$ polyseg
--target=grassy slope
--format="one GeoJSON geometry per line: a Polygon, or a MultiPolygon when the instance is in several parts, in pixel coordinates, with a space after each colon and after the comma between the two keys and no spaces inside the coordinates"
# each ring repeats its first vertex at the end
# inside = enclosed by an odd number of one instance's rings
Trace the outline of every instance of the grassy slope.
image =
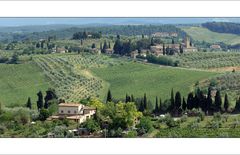
{"type": "Polygon", "coordinates": [[[207,78],[216,74],[217,73],[199,71],[195,71],[183,69],[168,67],[160,67],[157,65],[143,64],[131,62],[119,66],[115,66],[103,68],[92,69],[93,73],[106,81],[110,84],[110,87],[113,97],[118,98],[125,98],[126,93],[132,94],[136,97],[142,97],[145,91],[149,99],[151,98],[154,102],[155,96],[159,96],[163,99],[166,99],[170,97],[170,92],[172,88],[176,91],[180,91],[185,96],[191,90],[193,85],[196,81],[201,80],[207,78]]]}
{"type": "Polygon", "coordinates": [[[232,34],[223,33],[219,33],[213,32],[211,31],[206,28],[200,27],[186,27],[182,28],[185,32],[191,36],[194,40],[203,41],[203,40],[210,43],[220,42],[224,42],[224,43],[233,45],[236,44],[240,43],[240,36],[232,34]]]}
{"type": "Polygon", "coordinates": [[[44,91],[50,86],[45,77],[41,71],[35,64],[31,63],[27,63],[23,64],[19,64],[15,65],[9,64],[0,64],[0,74],[1,72],[0,81],[0,91],[1,89],[0,98],[0,102],[1,102],[6,105],[25,104],[27,100],[27,97],[31,97],[32,101],[32,103],[36,103],[37,96],[36,93],[40,90],[44,91]]]}

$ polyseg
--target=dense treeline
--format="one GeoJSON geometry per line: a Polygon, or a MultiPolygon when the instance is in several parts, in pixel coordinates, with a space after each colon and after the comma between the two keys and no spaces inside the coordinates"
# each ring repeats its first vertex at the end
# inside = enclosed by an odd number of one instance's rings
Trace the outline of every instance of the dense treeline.
{"type": "Polygon", "coordinates": [[[150,35],[156,32],[174,32],[178,33],[179,36],[182,37],[186,36],[186,33],[179,28],[178,28],[173,25],[115,25],[113,26],[104,26],[98,27],[94,26],[90,27],[75,27],[58,30],[52,30],[40,32],[26,33],[17,34],[15,33],[10,33],[6,34],[4,33],[2,34],[6,37],[0,37],[1,40],[6,42],[10,42],[14,40],[16,41],[20,41],[28,39],[35,40],[46,38],[49,36],[55,36],[59,39],[73,38],[72,37],[73,33],[81,32],[85,32],[83,31],[95,33],[102,32],[102,35],[114,35],[119,34],[128,36],[137,35],[142,35],[142,34],[146,35],[150,35]]]}
{"type": "Polygon", "coordinates": [[[101,32],[90,32],[82,31],[84,32],[80,32],[74,33],[72,39],[77,40],[84,39],[82,40],[90,38],[96,39],[100,39],[102,36],[101,32]]]}
{"type": "Polygon", "coordinates": [[[238,35],[240,34],[240,24],[236,23],[224,22],[209,22],[202,24],[202,26],[214,32],[223,33],[239,34],[238,35]]]}
{"type": "Polygon", "coordinates": [[[162,65],[171,66],[175,66],[175,67],[179,65],[179,61],[177,60],[175,60],[169,57],[165,56],[161,56],[157,57],[153,55],[147,55],[146,59],[147,59],[148,62],[162,65]]]}

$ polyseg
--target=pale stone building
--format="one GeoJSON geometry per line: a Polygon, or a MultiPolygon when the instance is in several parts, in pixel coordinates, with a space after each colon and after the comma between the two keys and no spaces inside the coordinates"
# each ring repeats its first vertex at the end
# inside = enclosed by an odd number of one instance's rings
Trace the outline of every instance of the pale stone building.
{"type": "Polygon", "coordinates": [[[60,119],[64,119],[64,118],[75,121],[75,122],[82,123],[86,121],[86,120],[90,118],[96,113],[96,109],[94,108],[89,107],[82,104],[74,103],[60,103],[58,107],[58,114],[54,116],[49,117],[48,121],[49,120],[60,119]]]}

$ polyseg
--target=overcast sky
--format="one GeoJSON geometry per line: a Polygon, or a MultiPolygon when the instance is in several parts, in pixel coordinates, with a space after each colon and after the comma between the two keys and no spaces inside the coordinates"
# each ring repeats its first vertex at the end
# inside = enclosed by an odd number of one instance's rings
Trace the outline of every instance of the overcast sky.
{"type": "Polygon", "coordinates": [[[231,22],[235,22],[240,23],[240,18],[0,18],[0,26],[13,26],[34,25],[44,25],[59,24],[76,25],[95,24],[95,23],[102,24],[154,24],[152,23],[161,24],[187,24],[202,23],[210,21],[218,21],[231,22]]]}

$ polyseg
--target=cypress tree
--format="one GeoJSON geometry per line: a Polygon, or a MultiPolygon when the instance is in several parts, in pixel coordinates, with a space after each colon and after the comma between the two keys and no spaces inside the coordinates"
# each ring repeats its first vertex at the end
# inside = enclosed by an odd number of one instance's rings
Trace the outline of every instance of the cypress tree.
{"type": "Polygon", "coordinates": [[[108,102],[112,102],[112,95],[110,90],[108,90],[106,104],[108,102]]]}
{"type": "Polygon", "coordinates": [[[188,94],[187,103],[187,109],[192,110],[193,108],[194,97],[192,92],[188,94]]]}
{"type": "Polygon", "coordinates": [[[165,113],[164,112],[162,102],[162,101],[160,97],[159,110],[159,114],[165,113]]]}
{"type": "Polygon", "coordinates": [[[174,44],[175,43],[173,38],[172,40],[172,44],[174,44]]]}
{"type": "Polygon", "coordinates": [[[234,112],[240,112],[240,96],[237,100],[236,98],[236,104],[235,105],[234,112]]]}
{"type": "Polygon", "coordinates": [[[111,46],[110,41],[109,42],[108,47],[110,50],[111,46]]]}
{"type": "Polygon", "coordinates": [[[229,95],[225,94],[224,102],[224,106],[225,112],[227,112],[229,107],[229,103],[228,96],[229,95]]]}
{"type": "Polygon", "coordinates": [[[139,110],[141,112],[145,111],[144,110],[144,106],[143,99],[141,99],[139,110]]]}
{"type": "Polygon", "coordinates": [[[158,99],[158,97],[156,97],[155,107],[154,112],[156,114],[160,113],[159,112],[158,99]]]}
{"type": "Polygon", "coordinates": [[[126,97],[125,101],[126,103],[131,102],[131,97],[127,94],[126,93],[126,97]]]}
{"type": "Polygon", "coordinates": [[[27,108],[32,109],[32,105],[30,97],[29,96],[26,104],[26,107],[29,107],[27,108]]]}
{"type": "Polygon", "coordinates": [[[163,44],[163,55],[167,54],[166,53],[165,44],[163,44]]]}
{"type": "Polygon", "coordinates": [[[222,103],[221,95],[219,90],[217,90],[215,98],[215,103],[216,109],[217,111],[221,111],[221,107],[222,103]]]}
{"type": "Polygon", "coordinates": [[[174,103],[175,105],[174,98],[174,93],[172,88],[171,93],[171,99],[170,100],[171,104],[170,108],[172,108],[169,110],[173,110],[175,107],[174,103]]]}
{"type": "Polygon", "coordinates": [[[181,95],[179,91],[175,94],[175,106],[177,110],[181,107],[181,95]]]}
{"type": "Polygon", "coordinates": [[[133,95],[131,95],[131,102],[135,102],[135,100],[133,95]]]}
{"type": "Polygon", "coordinates": [[[144,109],[145,111],[147,108],[147,102],[146,93],[144,93],[143,103],[144,109]]]}
{"type": "Polygon", "coordinates": [[[210,113],[208,112],[211,110],[212,100],[211,92],[211,88],[209,86],[208,91],[208,93],[206,101],[206,112],[210,113]]]}
{"type": "Polygon", "coordinates": [[[37,94],[38,98],[37,102],[37,106],[38,110],[42,109],[43,107],[43,95],[41,91],[40,90],[37,94]]]}
{"type": "Polygon", "coordinates": [[[185,112],[186,111],[187,105],[187,104],[184,97],[183,98],[182,104],[182,108],[185,112]]]}

